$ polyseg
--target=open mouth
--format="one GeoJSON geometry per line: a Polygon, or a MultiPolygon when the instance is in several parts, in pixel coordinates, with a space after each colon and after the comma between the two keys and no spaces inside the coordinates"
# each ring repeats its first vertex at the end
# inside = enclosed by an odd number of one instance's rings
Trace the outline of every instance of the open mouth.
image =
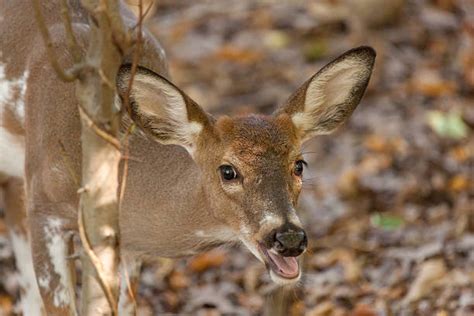
{"type": "Polygon", "coordinates": [[[270,249],[268,249],[261,245],[259,245],[260,251],[264,255],[267,266],[274,274],[281,278],[289,280],[298,278],[300,274],[299,263],[298,265],[297,257],[284,257],[274,252],[270,249]]]}

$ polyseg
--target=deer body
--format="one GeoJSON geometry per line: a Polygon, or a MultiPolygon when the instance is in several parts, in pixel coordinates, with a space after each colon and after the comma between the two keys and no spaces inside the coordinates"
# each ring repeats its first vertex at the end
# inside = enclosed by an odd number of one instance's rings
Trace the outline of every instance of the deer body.
{"type": "MultiPolygon", "coordinates": [[[[292,283],[300,278],[301,272],[296,258],[306,249],[306,237],[295,210],[301,186],[302,159],[300,149],[302,143],[315,135],[330,133],[352,113],[364,93],[371,73],[375,55],[372,49],[365,47],[350,51],[337,59],[311,78],[281,107],[272,116],[222,117],[217,119],[206,113],[182,91],[169,82],[164,53],[158,42],[145,31],[142,57],[130,96],[130,117],[125,117],[124,123],[133,121],[140,129],[129,137],[130,156],[128,173],[120,217],[120,251],[135,264],[145,257],[175,257],[191,255],[225,243],[241,241],[261,261],[266,264],[273,279],[281,283],[292,283]]],[[[75,313],[74,285],[69,272],[71,260],[66,260],[69,251],[71,231],[77,230],[77,210],[81,168],[80,124],[73,84],[61,82],[50,67],[44,45],[38,33],[29,0],[0,1],[0,132],[0,188],[4,189],[6,197],[6,216],[12,238],[19,246],[14,249],[22,274],[30,276],[36,274],[39,292],[34,281],[23,281],[22,299],[31,310],[28,315],[41,314],[40,294],[47,314],[75,313]],[[32,254],[27,246],[30,235],[32,254]]],[[[64,27],[61,23],[59,5],[55,0],[43,3],[43,11],[61,64],[67,67],[71,62],[65,43],[64,27]]],[[[74,30],[83,48],[87,43],[88,18],[86,13],[75,0],[70,2],[74,30]]],[[[129,58],[125,58],[123,67],[117,76],[117,95],[123,98],[130,75],[129,58]]],[[[132,27],[136,22],[130,13],[124,9],[123,15],[128,26],[132,27]]]]}

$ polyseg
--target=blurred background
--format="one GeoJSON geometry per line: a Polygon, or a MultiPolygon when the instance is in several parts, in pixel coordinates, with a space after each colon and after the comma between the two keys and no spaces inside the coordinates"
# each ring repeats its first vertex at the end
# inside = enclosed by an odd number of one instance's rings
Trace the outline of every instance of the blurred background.
{"type": "MultiPolygon", "coordinates": [[[[172,80],[202,106],[215,114],[270,113],[300,85],[326,63],[346,50],[361,45],[372,45],[378,52],[375,70],[366,95],[348,123],[332,135],[317,138],[304,146],[305,159],[308,163],[299,209],[310,238],[309,250],[304,257],[305,275],[297,288],[277,292],[262,264],[243,248],[221,248],[184,260],[160,260],[159,264],[151,263],[144,268],[138,297],[139,315],[174,314],[203,315],[272,315],[276,309],[286,309],[285,315],[348,315],[359,316],[382,315],[474,315],[474,0],[362,0],[282,1],[230,0],[210,1],[156,0],[145,23],[167,50],[172,80]]],[[[15,313],[14,301],[18,291],[13,258],[4,222],[0,216],[0,316],[15,313]]]]}

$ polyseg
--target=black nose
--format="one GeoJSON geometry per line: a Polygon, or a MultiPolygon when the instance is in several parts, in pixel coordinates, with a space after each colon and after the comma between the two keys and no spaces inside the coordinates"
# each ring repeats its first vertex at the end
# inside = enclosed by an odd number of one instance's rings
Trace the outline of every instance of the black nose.
{"type": "Polygon", "coordinates": [[[276,232],[274,238],[274,243],[273,248],[281,255],[287,257],[295,257],[299,255],[306,249],[307,245],[307,238],[305,232],[301,229],[289,229],[276,232]]]}

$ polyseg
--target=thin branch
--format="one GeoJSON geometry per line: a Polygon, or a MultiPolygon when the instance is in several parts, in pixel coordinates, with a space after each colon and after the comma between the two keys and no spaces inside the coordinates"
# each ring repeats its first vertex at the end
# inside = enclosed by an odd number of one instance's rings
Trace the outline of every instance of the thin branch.
{"type": "Polygon", "coordinates": [[[112,310],[113,315],[118,315],[117,300],[114,296],[112,291],[105,280],[103,268],[102,264],[100,260],[95,253],[91,246],[85,230],[83,216],[82,207],[79,207],[78,214],[78,225],[80,238],[84,249],[88,257],[91,261],[94,268],[100,285],[106,296],[108,302],[112,310]]]}
{"type": "Polygon", "coordinates": [[[45,43],[47,52],[48,58],[54,70],[60,79],[66,82],[70,82],[74,81],[77,77],[77,75],[72,73],[68,70],[64,70],[59,64],[57,57],[54,51],[54,46],[50,36],[49,31],[47,27],[43,16],[41,11],[40,0],[32,0],[35,15],[38,25],[41,34],[45,43]]]}
{"type": "Polygon", "coordinates": [[[99,68],[98,72],[100,77],[102,81],[109,89],[113,90],[115,89],[115,85],[108,79],[102,69],[103,68],[99,68]]]}
{"type": "MultiPolygon", "coordinates": [[[[143,12],[143,5],[142,0],[139,0],[138,6],[139,8],[139,13],[138,20],[137,24],[138,30],[137,40],[135,44],[135,48],[133,57],[130,77],[128,85],[127,90],[124,96],[124,101],[121,110],[123,113],[124,109],[129,110],[130,95],[139,60],[141,51],[142,37],[142,26],[144,17],[143,12]]],[[[122,181],[120,190],[119,201],[119,211],[121,208],[122,202],[125,190],[125,186],[128,173],[128,159],[125,159],[123,164],[122,181]]],[[[125,156],[129,157],[129,150],[128,137],[132,132],[135,127],[133,122],[129,127],[124,137],[124,152],[125,156]]]]}
{"type": "Polygon", "coordinates": [[[119,200],[119,211],[121,210],[122,204],[123,199],[125,191],[127,176],[128,178],[128,169],[129,159],[124,159],[125,157],[129,157],[129,143],[128,138],[129,136],[133,131],[135,127],[134,123],[132,123],[127,130],[127,131],[122,142],[123,144],[124,151],[121,158],[124,160],[123,165],[122,174],[122,178],[120,187],[119,200]]]}
{"type": "Polygon", "coordinates": [[[121,150],[121,146],[119,141],[111,135],[109,134],[99,127],[100,126],[96,123],[94,121],[84,108],[83,108],[81,104],[79,102],[78,107],[81,115],[86,121],[86,122],[91,129],[100,137],[115,148],[120,151],[121,150]]]}
{"type": "Polygon", "coordinates": [[[135,311],[137,306],[135,297],[130,280],[130,276],[127,267],[128,266],[125,258],[123,256],[122,261],[123,267],[126,280],[127,289],[130,297],[133,303],[135,311]]]}
{"type": "Polygon", "coordinates": [[[138,66],[138,62],[140,57],[142,40],[142,26],[144,17],[143,13],[143,9],[142,0],[140,0],[138,5],[139,9],[139,15],[137,25],[137,40],[135,44],[135,48],[133,57],[130,77],[128,85],[127,90],[124,96],[124,100],[122,110],[125,109],[129,112],[129,106],[131,90],[132,88],[136,72],[138,66]]]}
{"type": "Polygon", "coordinates": [[[69,50],[70,51],[74,61],[76,64],[81,63],[82,58],[81,55],[80,48],[77,42],[72,26],[71,18],[69,13],[69,9],[67,4],[67,0],[61,0],[61,15],[66,32],[66,37],[69,50]]]}

